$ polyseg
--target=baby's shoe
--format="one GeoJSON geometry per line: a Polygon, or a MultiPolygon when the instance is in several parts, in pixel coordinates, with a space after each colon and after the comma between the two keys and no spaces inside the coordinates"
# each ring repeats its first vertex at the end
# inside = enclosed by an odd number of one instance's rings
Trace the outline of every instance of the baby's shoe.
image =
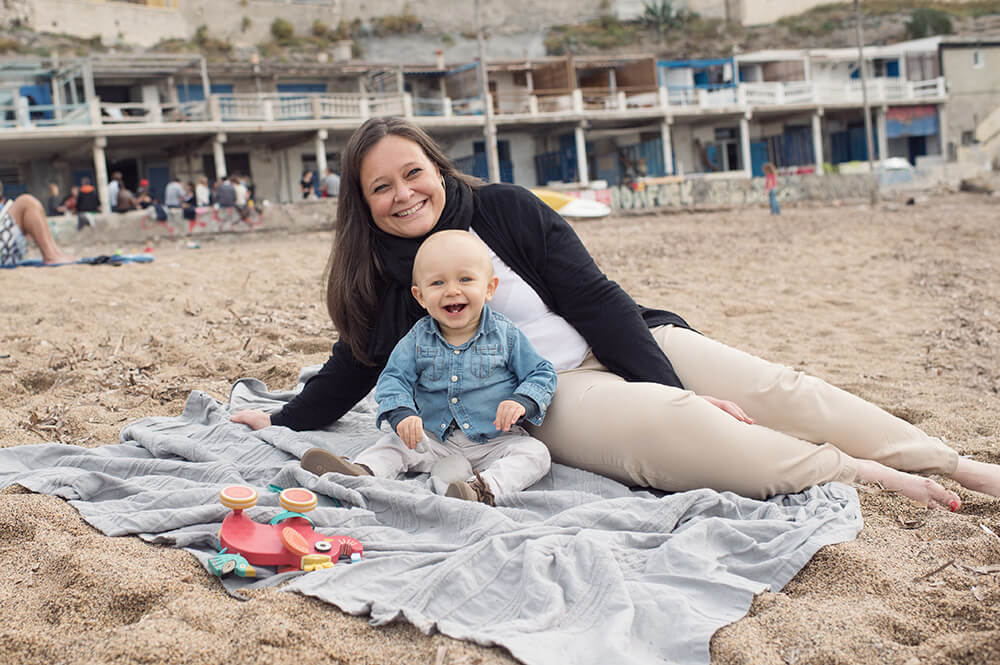
{"type": "Polygon", "coordinates": [[[346,459],[321,448],[312,448],[305,453],[301,459],[300,464],[301,468],[319,476],[329,472],[334,472],[350,476],[369,476],[374,475],[366,465],[353,463],[346,459]]]}
{"type": "Polygon", "coordinates": [[[455,482],[450,484],[446,492],[447,497],[457,498],[465,500],[481,502],[490,506],[495,506],[495,501],[494,496],[488,485],[482,478],[478,471],[474,471],[475,478],[470,481],[455,482]]]}

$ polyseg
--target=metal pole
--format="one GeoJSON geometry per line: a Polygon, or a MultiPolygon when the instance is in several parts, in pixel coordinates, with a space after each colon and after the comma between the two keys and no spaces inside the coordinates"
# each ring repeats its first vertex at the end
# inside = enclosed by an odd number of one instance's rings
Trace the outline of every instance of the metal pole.
{"type": "Polygon", "coordinates": [[[500,181],[499,164],[497,148],[497,132],[493,116],[492,101],[489,92],[485,42],[482,29],[480,6],[482,0],[475,0],[475,17],[477,29],[477,36],[479,55],[479,69],[480,91],[484,106],[484,118],[485,122],[484,133],[488,172],[488,180],[495,183],[500,181]]]}
{"type": "MultiPolygon", "coordinates": [[[[872,193],[872,204],[878,200],[878,178],[875,171],[873,153],[873,139],[870,109],[867,90],[867,76],[865,66],[863,50],[862,21],[862,14],[860,8],[860,0],[854,0],[854,4],[856,27],[856,34],[858,49],[858,61],[862,91],[865,130],[866,134],[866,148],[870,172],[874,180],[874,187],[872,193]]],[[[886,158],[883,154],[881,158],[886,158]]]]}

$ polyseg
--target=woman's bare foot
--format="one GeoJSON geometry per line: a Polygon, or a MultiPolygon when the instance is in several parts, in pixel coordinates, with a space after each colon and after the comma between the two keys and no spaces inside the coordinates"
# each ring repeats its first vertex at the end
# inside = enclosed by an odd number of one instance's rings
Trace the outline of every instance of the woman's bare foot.
{"type": "Polygon", "coordinates": [[[955,472],[950,477],[968,489],[980,492],[996,497],[1000,497],[1000,465],[986,463],[966,458],[960,458],[955,472]]]}
{"type": "Polygon", "coordinates": [[[858,460],[858,473],[857,480],[864,482],[873,482],[878,483],[888,491],[897,491],[913,500],[934,508],[947,508],[954,512],[958,511],[961,506],[961,502],[957,494],[948,490],[931,479],[900,471],[870,460],[858,460]]]}

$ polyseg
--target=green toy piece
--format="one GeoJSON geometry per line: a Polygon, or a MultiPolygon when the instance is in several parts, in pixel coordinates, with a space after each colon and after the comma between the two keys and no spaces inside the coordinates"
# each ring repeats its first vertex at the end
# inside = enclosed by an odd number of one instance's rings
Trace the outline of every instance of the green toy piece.
{"type": "Polygon", "coordinates": [[[218,555],[212,557],[209,561],[209,570],[215,575],[221,577],[227,574],[234,572],[241,577],[256,577],[256,571],[242,555],[238,554],[227,554],[224,547],[218,555]]]}

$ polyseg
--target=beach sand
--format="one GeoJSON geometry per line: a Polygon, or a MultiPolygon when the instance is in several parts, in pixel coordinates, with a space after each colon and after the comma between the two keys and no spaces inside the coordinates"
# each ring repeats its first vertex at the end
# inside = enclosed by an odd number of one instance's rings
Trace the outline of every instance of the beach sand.
{"type": "MultiPolygon", "coordinates": [[[[677,311],[702,332],[730,345],[820,376],[889,410],[977,459],[1000,463],[1000,219],[997,198],[970,194],[933,194],[908,207],[902,201],[786,206],[781,218],[759,208],[612,218],[573,224],[604,270],[642,304],[677,311]]],[[[55,441],[86,447],[115,444],[122,426],[145,416],[178,416],[190,391],[198,388],[224,401],[234,380],[255,376],[276,390],[293,386],[300,367],[325,361],[334,334],[322,304],[321,278],[331,234],[258,233],[202,239],[200,250],[175,240],[158,243],[153,264],[0,271],[0,447],[55,441]]],[[[107,538],[82,521],[66,502],[13,487],[0,492],[0,662],[13,664],[94,663],[450,663],[513,663],[507,652],[420,633],[406,623],[377,629],[316,600],[274,590],[255,591],[248,603],[235,600],[186,552],[128,538],[107,538]]],[[[759,595],[745,618],[719,631],[712,640],[713,663],[793,665],[799,663],[971,664],[1000,662],[1000,571],[1000,531],[1000,501],[963,490],[946,480],[965,502],[960,513],[933,512],[877,487],[859,487],[866,525],[855,541],[825,548],[780,592],[759,595]]],[[[112,251],[114,247],[69,247],[79,255],[112,251]]]]}

